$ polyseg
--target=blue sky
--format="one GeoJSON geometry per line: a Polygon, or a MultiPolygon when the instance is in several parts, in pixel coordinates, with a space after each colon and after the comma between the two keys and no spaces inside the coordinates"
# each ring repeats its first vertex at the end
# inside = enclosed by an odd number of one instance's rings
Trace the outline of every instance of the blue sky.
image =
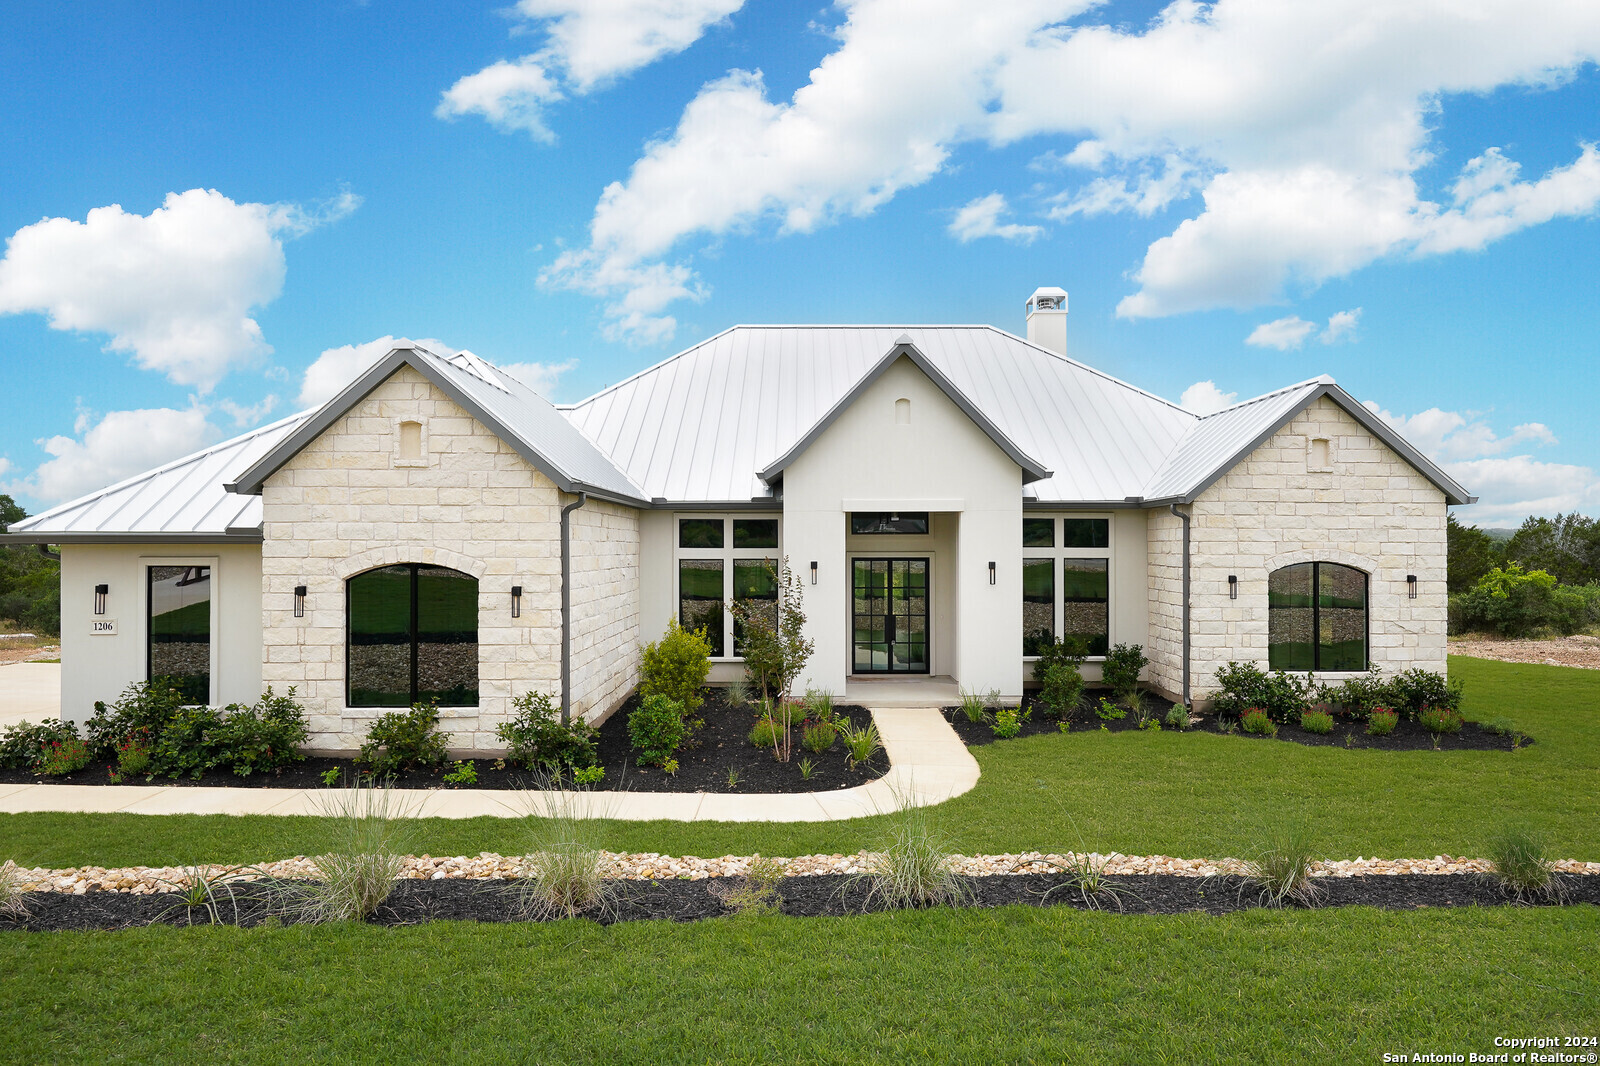
{"type": "Polygon", "coordinates": [[[728,0],[523,0],[515,4],[367,2],[218,9],[200,4],[14,5],[0,52],[7,73],[0,159],[0,368],[12,399],[0,427],[0,486],[35,511],[298,409],[403,336],[476,351],[562,401],[575,400],[736,322],[987,322],[1021,333],[1023,299],[1040,284],[1069,290],[1071,354],[1139,385],[1204,408],[1326,372],[1379,409],[1484,498],[1461,517],[1491,526],[1566,509],[1600,514],[1600,432],[1595,419],[1600,168],[1600,10],[1590,3],[1492,0],[1399,8],[1383,0],[1174,4],[1017,0],[995,12],[952,1],[859,0],[836,6],[728,0]]]}

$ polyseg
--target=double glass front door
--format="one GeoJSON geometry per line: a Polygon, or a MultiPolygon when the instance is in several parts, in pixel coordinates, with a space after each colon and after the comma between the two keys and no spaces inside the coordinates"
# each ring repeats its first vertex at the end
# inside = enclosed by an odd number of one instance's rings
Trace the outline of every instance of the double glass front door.
{"type": "Polygon", "coordinates": [[[853,670],[857,673],[929,673],[929,562],[927,558],[856,558],[852,560],[853,582],[853,623],[854,643],[853,670]]]}

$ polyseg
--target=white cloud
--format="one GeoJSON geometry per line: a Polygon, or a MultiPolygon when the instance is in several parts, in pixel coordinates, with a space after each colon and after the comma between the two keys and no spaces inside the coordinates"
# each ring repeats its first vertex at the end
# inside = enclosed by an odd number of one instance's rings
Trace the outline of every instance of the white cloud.
{"type": "Polygon", "coordinates": [[[1029,244],[1044,232],[1040,226],[1000,222],[1000,217],[1010,212],[1005,198],[1001,193],[996,192],[972,200],[957,211],[948,228],[949,233],[963,243],[985,237],[998,237],[1005,240],[1029,244]]]}
{"type": "Polygon", "coordinates": [[[244,428],[254,426],[264,421],[276,407],[279,397],[275,394],[269,394],[256,404],[250,405],[242,405],[230,399],[218,400],[216,407],[233,419],[236,428],[244,428]]]}
{"type": "Polygon", "coordinates": [[[493,125],[504,130],[523,129],[541,141],[554,141],[554,136],[543,120],[543,106],[562,98],[562,93],[535,56],[526,56],[514,62],[499,61],[474,74],[463,77],[443,93],[435,112],[437,117],[446,118],[479,113],[493,125]]]}
{"type": "MultiPolygon", "coordinates": [[[[805,232],[845,216],[865,214],[944,169],[955,147],[974,140],[997,146],[1040,135],[1068,138],[1075,147],[1035,159],[1100,173],[1055,199],[1057,219],[1121,210],[1150,216],[1199,188],[1203,208],[1149,247],[1118,314],[1140,318],[1214,307],[1250,308],[1359,269],[1380,257],[1478,248],[1523,226],[1593,211],[1600,200],[1600,155],[1591,147],[1538,181],[1518,181],[1514,164],[1488,147],[1462,170],[1444,204],[1418,188],[1418,175],[1430,159],[1430,123],[1442,99],[1507,86],[1552,87],[1600,54],[1600,7],[1555,0],[1396,4],[1389,0],[1231,0],[1174,2],[1145,28],[1073,23],[1094,0],[1028,0],[978,7],[955,0],[927,0],[910,18],[899,0],[843,0],[838,44],[787,102],[770,100],[759,71],[735,71],[704,86],[669,135],[648,145],[625,180],[608,185],[595,208],[588,247],[561,257],[545,279],[617,300],[629,291],[629,277],[680,255],[682,294],[704,294],[677,247],[693,234],[717,237],[772,221],[780,233],[805,232]]],[[[637,319],[656,330],[663,307],[637,319]]]]}
{"type": "Polygon", "coordinates": [[[1335,344],[1352,337],[1359,323],[1363,308],[1359,307],[1335,313],[1330,317],[1326,326],[1317,337],[1318,341],[1325,345],[1335,344]]]}
{"type": "Polygon", "coordinates": [[[1542,423],[1520,423],[1507,435],[1499,436],[1478,412],[1455,412],[1432,408],[1410,416],[1393,414],[1370,400],[1363,404],[1480,498],[1469,513],[1471,522],[1481,525],[1517,524],[1530,514],[1551,514],[1575,510],[1593,512],[1600,507],[1600,476],[1590,467],[1541,461],[1526,454],[1509,456],[1504,453],[1525,445],[1547,446],[1559,443],[1553,432],[1542,423]]]}
{"type": "Polygon", "coordinates": [[[162,206],[145,216],[127,213],[118,205],[91,209],[84,222],[52,217],[18,230],[7,242],[6,256],[0,262],[0,313],[45,313],[53,329],[111,334],[106,350],[130,353],[141,367],[161,372],[174,382],[208,391],[233,368],[271,352],[251,311],[277,298],[286,272],[282,242],[352,211],[361,201],[348,192],[310,210],[289,204],[238,203],[211,189],[168,194],[162,206]]]}
{"type": "Polygon", "coordinates": [[[52,457],[40,465],[29,477],[7,486],[8,491],[24,493],[51,504],[89,493],[181,457],[221,438],[222,434],[208,422],[206,409],[198,404],[183,410],[164,408],[107,412],[99,421],[86,427],[82,418],[77,429],[81,439],[61,435],[36,442],[52,457]]]}
{"type": "Polygon", "coordinates": [[[320,406],[360,376],[364,371],[394,348],[419,346],[441,356],[455,355],[460,350],[433,339],[414,340],[385,336],[362,344],[348,345],[324,350],[304,373],[297,403],[302,409],[320,406]]]}
{"type": "Polygon", "coordinates": [[[4,456],[0,456],[0,477],[4,476],[12,469],[12,464],[10,460],[4,456]]]}
{"type": "Polygon", "coordinates": [[[1295,316],[1289,316],[1258,325],[1246,338],[1245,344],[1260,347],[1270,347],[1282,351],[1299,348],[1316,328],[1315,324],[1295,316]]]}
{"type": "Polygon", "coordinates": [[[547,41],[542,49],[512,61],[503,60],[462,78],[443,93],[435,113],[441,119],[479,113],[501,130],[523,129],[542,142],[555,139],[544,120],[543,110],[567,94],[583,95],[662,58],[688,48],[711,26],[737,11],[744,0],[519,0],[511,13],[521,21],[515,33],[544,32],[547,41]]]}
{"type": "Polygon", "coordinates": [[[1237,396],[1236,392],[1222,392],[1211,379],[1197,382],[1185,389],[1180,398],[1180,406],[1196,414],[1207,415],[1217,412],[1231,405],[1237,396]]]}
{"type": "Polygon", "coordinates": [[[523,362],[499,365],[499,369],[510,375],[546,399],[552,398],[562,374],[574,368],[578,364],[574,358],[560,363],[523,362]]]}

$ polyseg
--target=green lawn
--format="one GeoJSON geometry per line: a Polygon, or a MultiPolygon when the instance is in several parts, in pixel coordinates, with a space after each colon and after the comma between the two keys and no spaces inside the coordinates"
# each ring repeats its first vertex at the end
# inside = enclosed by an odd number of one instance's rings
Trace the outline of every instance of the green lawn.
{"type": "Polygon", "coordinates": [[[770,918],[600,927],[584,921],[515,926],[444,923],[397,929],[355,925],[248,930],[151,928],[100,934],[0,934],[0,970],[13,994],[0,997],[0,1027],[12,1062],[638,1062],[1380,1062],[1383,1051],[1489,1052],[1496,1036],[1594,1034],[1600,1026],[1599,908],[1508,909],[1388,913],[1370,910],[1136,917],[1017,907],[824,919],[770,918]]]}
{"type": "MultiPolygon", "coordinates": [[[[1466,680],[1469,717],[1511,716],[1539,742],[1518,752],[1358,752],[1217,735],[1080,732],[1004,742],[975,749],[984,773],[976,789],[938,809],[958,848],[971,852],[1077,847],[1197,857],[1235,855],[1247,849],[1259,826],[1286,811],[1309,822],[1325,855],[1342,857],[1481,854],[1484,839],[1508,820],[1526,821],[1545,833],[1555,854],[1600,861],[1600,671],[1499,663],[1452,658],[1452,673],[1466,680]]],[[[31,865],[174,863],[204,860],[250,862],[315,852],[327,839],[324,825],[312,818],[32,814],[0,816],[0,857],[31,865]]],[[[876,843],[883,829],[879,819],[817,824],[611,823],[604,834],[611,848],[681,854],[849,852],[876,843]]],[[[420,828],[419,848],[435,855],[520,850],[525,829],[502,819],[426,820],[420,828]]]]}

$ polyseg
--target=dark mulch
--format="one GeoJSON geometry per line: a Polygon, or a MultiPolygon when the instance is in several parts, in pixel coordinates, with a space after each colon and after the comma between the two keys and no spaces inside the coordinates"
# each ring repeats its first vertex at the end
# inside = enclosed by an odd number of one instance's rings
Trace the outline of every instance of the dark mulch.
{"type": "MultiPolygon", "coordinates": [[[[1217,915],[1263,906],[1257,891],[1237,877],[1196,878],[1171,875],[1130,876],[1110,879],[1118,891],[1086,899],[1060,875],[967,877],[965,906],[1051,905],[1139,914],[1207,913],[1217,915]]],[[[206,910],[185,908],[175,895],[139,896],[115,892],[89,892],[83,895],[37,893],[26,896],[29,915],[19,919],[0,918],[0,931],[115,930],[155,924],[210,924],[206,910]]],[[[369,922],[390,927],[444,920],[503,922],[542,920],[520,906],[514,882],[459,880],[402,880],[369,922]]],[[[1394,910],[1441,907],[1509,905],[1515,902],[1487,875],[1389,875],[1319,879],[1320,907],[1362,905],[1394,910]]],[[[588,916],[602,923],[645,920],[696,921],[730,914],[724,895],[738,879],[720,879],[616,882],[612,907],[588,916]]],[[[887,909],[870,897],[867,882],[838,875],[786,878],[778,885],[782,913],[798,917],[844,916],[887,909]]],[[[239,891],[237,906],[224,900],[219,916],[222,923],[252,926],[267,921],[294,922],[293,915],[272,916],[262,889],[239,891]]],[[[1566,903],[1600,905],[1600,875],[1560,875],[1566,903]]]]}
{"type": "MultiPolygon", "coordinates": [[[[1401,719],[1391,733],[1382,737],[1366,735],[1367,723],[1335,713],[1333,733],[1322,735],[1311,733],[1294,724],[1282,724],[1275,739],[1234,729],[1232,734],[1250,740],[1279,740],[1315,746],[1401,751],[1435,749],[1435,737],[1414,720],[1401,719]]],[[[1466,722],[1459,733],[1439,735],[1436,750],[1509,750],[1534,744],[1533,738],[1521,733],[1518,739],[1489,732],[1476,722],[1466,722]]],[[[1102,720],[1096,712],[1102,697],[1110,698],[1109,691],[1090,689],[1070,722],[1070,732],[1105,729],[1116,732],[1138,729],[1137,721],[1131,713],[1120,719],[1102,720]]],[[[972,724],[958,707],[947,707],[943,713],[963,742],[971,747],[995,742],[990,720],[972,724]]],[[[1024,698],[1023,707],[1031,713],[1028,721],[1024,722],[1019,737],[1059,732],[1059,719],[1031,693],[1024,698]]],[[[1150,716],[1161,722],[1173,703],[1148,692],[1144,698],[1150,716]]],[[[1221,733],[1229,730],[1215,718],[1207,718],[1190,729],[1221,733]]]]}
{"type": "MultiPolygon", "coordinates": [[[[1070,722],[1070,731],[1099,730],[1103,725],[1108,731],[1117,732],[1138,729],[1138,720],[1129,712],[1123,718],[1101,719],[1097,713],[1102,698],[1112,698],[1108,689],[1089,689],[1070,722]]],[[[991,725],[993,712],[991,708],[987,721],[972,723],[958,707],[944,708],[944,715],[964,743],[970,746],[986,745],[996,740],[991,725]]],[[[1059,717],[1030,692],[1024,698],[1022,706],[1029,716],[1022,726],[1019,738],[1060,731],[1059,717]]],[[[1144,704],[1149,718],[1161,721],[1173,705],[1170,701],[1151,693],[1145,693],[1144,704]]]]}
{"type": "MultiPolygon", "coordinates": [[[[598,755],[607,775],[597,788],[652,792],[727,792],[744,794],[831,791],[863,784],[885,773],[890,763],[881,749],[866,765],[850,769],[842,741],[820,754],[803,749],[796,729],[793,758],[787,763],[777,761],[769,749],[755,749],[747,739],[756,717],[751,710],[729,707],[723,689],[706,689],[700,715],[705,724],[676,755],[680,766],[675,774],[636,766],[627,727],[628,714],[638,702],[635,694],[600,726],[598,755]],[[809,758],[815,767],[810,781],[801,777],[801,758],[809,758]],[[737,785],[729,786],[729,769],[738,772],[737,785]]],[[[335,770],[338,782],[354,781],[360,770],[347,758],[310,757],[277,773],[239,777],[226,770],[209,772],[198,778],[129,779],[121,783],[143,785],[314,788],[324,785],[324,774],[335,770]]],[[[487,790],[512,790],[543,785],[542,777],[514,765],[497,769],[493,759],[473,760],[478,779],[472,785],[450,785],[442,780],[450,768],[421,769],[396,775],[392,783],[401,788],[428,789],[459,787],[487,790]]],[[[93,764],[76,773],[50,779],[22,770],[0,769],[0,784],[35,783],[113,785],[106,766],[93,764]]],[[[871,716],[863,707],[836,707],[855,727],[867,724],[871,716]]]]}

